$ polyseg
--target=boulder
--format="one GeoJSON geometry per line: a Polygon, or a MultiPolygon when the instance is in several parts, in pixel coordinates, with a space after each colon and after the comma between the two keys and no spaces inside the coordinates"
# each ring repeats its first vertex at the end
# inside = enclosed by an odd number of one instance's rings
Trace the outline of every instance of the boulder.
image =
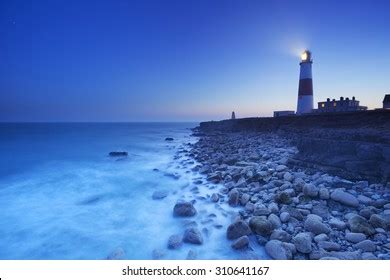
{"type": "Polygon", "coordinates": [[[311,232],[315,234],[316,235],[323,233],[327,233],[331,231],[330,230],[329,227],[322,222],[322,218],[320,216],[313,214],[309,214],[306,219],[304,223],[304,227],[306,230],[311,232]]]}
{"type": "Polygon", "coordinates": [[[168,244],[167,245],[168,249],[177,249],[181,247],[182,245],[182,236],[180,235],[171,235],[168,240],[168,244]]]}
{"type": "Polygon", "coordinates": [[[375,229],[370,225],[366,219],[361,216],[357,215],[354,215],[348,219],[348,224],[352,232],[359,233],[363,233],[368,236],[374,235],[375,233],[375,229]]]}
{"type": "Polygon", "coordinates": [[[239,220],[228,226],[227,231],[227,238],[231,240],[234,239],[236,239],[240,237],[245,235],[249,235],[251,232],[251,230],[247,223],[245,221],[239,220]]]}
{"type": "Polygon", "coordinates": [[[167,137],[166,139],[165,137],[165,141],[171,141],[175,140],[171,137],[167,137]]]}
{"type": "Polygon", "coordinates": [[[232,243],[232,248],[237,250],[245,248],[249,245],[249,240],[248,236],[244,235],[246,236],[243,236],[239,238],[232,243]]]}
{"type": "Polygon", "coordinates": [[[188,243],[200,245],[203,243],[203,238],[201,232],[196,228],[192,227],[184,231],[183,241],[186,243],[188,243]]]}
{"type": "Polygon", "coordinates": [[[196,215],[197,211],[196,210],[191,202],[177,202],[175,206],[174,207],[173,212],[175,216],[186,217],[190,217],[196,215]]]}
{"type": "Polygon", "coordinates": [[[160,200],[168,196],[168,192],[163,190],[159,191],[155,191],[152,196],[152,199],[155,200],[160,200]]]}
{"type": "Polygon", "coordinates": [[[239,193],[237,189],[234,189],[230,191],[228,197],[228,201],[229,205],[234,207],[237,206],[238,206],[239,202],[239,193]]]}
{"type": "Polygon", "coordinates": [[[303,233],[299,233],[293,238],[293,242],[298,252],[303,253],[310,253],[312,250],[312,238],[310,233],[306,232],[301,232],[303,233]]]}
{"type": "Polygon", "coordinates": [[[270,221],[268,221],[265,217],[261,216],[254,216],[250,219],[249,224],[249,225],[253,232],[260,235],[265,236],[269,236],[271,233],[273,229],[273,227],[270,221]]]}
{"type": "Polygon", "coordinates": [[[279,260],[287,260],[292,259],[293,254],[290,247],[285,245],[286,244],[278,240],[271,240],[266,243],[265,248],[266,251],[269,256],[274,259],[279,260]]]}
{"type": "Polygon", "coordinates": [[[357,198],[351,194],[344,191],[340,189],[337,189],[331,193],[331,199],[344,205],[352,207],[357,207],[359,206],[359,202],[357,198]]]}

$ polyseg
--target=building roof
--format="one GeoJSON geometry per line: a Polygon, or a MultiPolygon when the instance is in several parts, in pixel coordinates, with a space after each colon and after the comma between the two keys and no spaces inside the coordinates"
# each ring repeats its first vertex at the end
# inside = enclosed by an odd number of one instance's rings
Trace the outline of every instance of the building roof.
{"type": "Polygon", "coordinates": [[[390,103],[390,94],[386,94],[383,101],[385,103],[390,103]]]}

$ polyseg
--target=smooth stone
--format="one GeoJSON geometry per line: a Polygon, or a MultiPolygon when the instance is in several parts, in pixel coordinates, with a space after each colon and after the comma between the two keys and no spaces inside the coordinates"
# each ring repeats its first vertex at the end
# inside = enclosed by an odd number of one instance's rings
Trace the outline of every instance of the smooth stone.
{"type": "Polygon", "coordinates": [[[306,230],[311,232],[315,234],[316,235],[323,233],[327,233],[331,231],[330,230],[329,227],[322,222],[322,218],[320,216],[313,214],[309,214],[306,219],[304,223],[304,227],[306,230]]]}
{"type": "Polygon", "coordinates": [[[201,232],[196,228],[190,228],[186,230],[185,231],[183,237],[183,242],[188,243],[200,245],[203,243],[203,238],[201,232]]]}
{"type": "Polygon", "coordinates": [[[356,249],[359,249],[363,251],[364,252],[374,252],[376,251],[376,247],[375,243],[370,240],[364,240],[354,245],[355,250],[356,249]]]}
{"type": "Polygon", "coordinates": [[[338,219],[334,218],[332,218],[329,222],[330,226],[333,228],[335,228],[339,230],[344,230],[346,227],[346,223],[338,219]]]}
{"type": "Polygon", "coordinates": [[[283,242],[290,242],[292,237],[291,236],[290,234],[283,230],[279,229],[273,231],[270,237],[270,240],[279,240],[283,242]]]}
{"type": "Polygon", "coordinates": [[[344,205],[352,207],[357,207],[359,206],[359,202],[357,198],[351,194],[341,190],[342,189],[337,189],[331,193],[331,199],[344,205]]]}
{"type": "Polygon", "coordinates": [[[272,228],[275,229],[277,229],[281,227],[282,225],[280,220],[278,216],[274,214],[270,214],[268,217],[268,221],[272,224],[272,228]]]}
{"type": "Polygon", "coordinates": [[[287,166],[283,165],[278,165],[278,167],[277,165],[275,169],[278,173],[279,172],[283,171],[287,169],[287,166]]]}
{"type": "Polygon", "coordinates": [[[290,214],[287,212],[283,212],[280,214],[280,218],[281,222],[286,223],[288,222],[290,218],[290,214]]]}
{"type": "Polygon", "coordinates": [[[318,187],[317,187],[313,184],[308,183],[310,184],[305,184],[303,187],[303,193],[306,197],[307,196],[314,198],[317,197],[319,191],[318,187]]]}
{"type": "Polygon", "coordinates": [[[253,232],[260,235],[265,236],[266,236],[270,235],[273,229],[273,227],[270,221],[268,221],[265,217],[261,216],[254,216],[250,219],[249,224],[249,225],[253,232]]]}
{"type": "Polygon", "coordinates": [[[319,242],[318,243],[318,247],[327,251],[338,251],[342,248],[341,247],[338,243],[327,241],[321,241],[319,242]]]}
{"type": "Polygon", "coordinates": [[[348,224],[352,232],[359,233],[363,233],[368,236],[374,235],[375,233],[375,229],[370,225],[366,219],[358,215],[354,215],[348,220],[348,224]]]}
{"type": "Polygon", "coordinates": [[[228,226],[227,231],[227,238],[231,240],[234,239],[236,239],[240,237],[245,235],[249,235],[251,232],[251,230],[247,223],[244,221],[240,220],[238,221],[237,221],[228,226]]]}
{"type": "Polygon", "coordinates": [[[303,253],[310,253],[312,250],[312,238],[310,233],[306,232],[301,232],[303,233],[299,233],[293,238],[293,242],[298,252],[303,253]]]}
{"type": "Polygon", "coordinates": [[[246,236],[243,236],[234,241],[231,246],[232,246],[232,248],[237,250],[245,248],[249,245],[249,240],[248,236],[244,235],[246,236]]]}
{"type": "Polygon", "coordinates": [[[292,255],[291,248],[287,246],[282,242],[278,240],[271,240],[266,243],[265,248],[266,251],[269,256],[274,259],[279,260],[287,260],[292,259],[293,253],[292,255]]]}
{"type": "Polygon", "coordinates": [[[239,193],[237,189],[233,189],[229,192],[228,197],[228,204],[233,207],[238,206],[239,202],[239,193]]]}
{"type": "Polygon", "coordinates": [[[246,193],[244,193],[241,197],[240,202],[242,206],[243,204],[243,206],[247,204],[248,203],[250,199],[250,195],[246,193]]]}
{"type": "Polygon", "coordinates": [[[390,215],[384,215],[372,214],[369,220],[369,222],[373,227],[378,228],[382,228],[385,230],[389,231],[390,229],[390,215]]]}
{"type": "Polygon", "coordinates": [[[353,233],[349,232],[351,233],[346,233],[345,238],[348,241],[352,243],[358,243],[364,240],[366,240],[366,235],[362,233],[353,233]]]}
{"type": "Polygon", "coordinates": [[[319,189],[319,198],[323,200],[328,200],[330,197],[329,190],[326,188],[323,187],[319,189]]]}
{"type": "Polygon", "coordinates": [[[179,202],[174,206],[174,210],[173,211],[175,216],[188,217],[190,217],[196,215],[197,211],[196,210],[191,202],[179,202]]]}
{"type": "Polygon", "coordinates": [[[314,237],[314,241],[317,243],[321,241],[327,241],[329,238],[327,234],[322,233],[322,234],[317,235],[314,237]]]}
{"type": "Polygon", "coordinates": [[[279,209],[278,205],[274,202],[271,202],[268,206],[268,208],[271,213],[278,214],[279,210],[279,209]]]}

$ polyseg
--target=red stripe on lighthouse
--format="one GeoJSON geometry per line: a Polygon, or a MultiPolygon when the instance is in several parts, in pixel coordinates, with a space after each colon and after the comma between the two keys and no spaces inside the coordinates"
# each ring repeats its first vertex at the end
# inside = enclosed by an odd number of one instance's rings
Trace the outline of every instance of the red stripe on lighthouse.
{"type": "Polygon", "coordinates": [[[299,87],[298,94],[301,95],[313,95],[313,88],[312,79],[301,79],[299,82],[299,87]]]}

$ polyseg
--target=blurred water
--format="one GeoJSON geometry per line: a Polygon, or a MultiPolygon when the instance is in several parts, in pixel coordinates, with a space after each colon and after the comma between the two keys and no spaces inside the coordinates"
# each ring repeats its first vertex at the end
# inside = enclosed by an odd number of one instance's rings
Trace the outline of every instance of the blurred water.
{"type": "MultiPolygon", "coordinates": [[[[118,248],[125,250],[125,259],[151,259],[153,250],[161,250],[165,259],[185,259],[189,249],[195,250],[199,259],[221,259],[240,258],[239,253],[233,251],[226,239],[226,226],[231,218],[230,209],[216,209],[214,204],[204,201],[198,201],[196,205],[199,213],[194,219],[205,231],[205,244],[200,246],[186,244],[179,250],[166,250],[167,238],[172,234],[182,233],[187,219],[173,218],[172,213],[173,206],[178,199],[193,199],[200,196],[206,197],[211,193],[210,189],[199,187],[200,193],[195,195],[190,190],[195,175],[177,163],[187,159],[173,160],[177,151],[183,144],[196,141],[190,134],[190,128],[196,125],[192,123],[144,123],[86,124],[0,124],[0,259],[103,259],[118,248]],[[126,159],[120,160],[110,158],[106,155],[113,150],[126,150],[130,154],[126,159]],[[216,215],[213,222],[225,225],[221,230],[203,223],[210,212],[216,215]],[[162,200],[152,200],[152,193],[157,190],[168,190],[170,195],[162,200]],[[174,137],[174,142],[165,142],[165,137],[174,137]],[[179,178],[166,175],[176,173],[179,178]]],[[[260,247],[259,254],[264,254],[260,247]]]]}

